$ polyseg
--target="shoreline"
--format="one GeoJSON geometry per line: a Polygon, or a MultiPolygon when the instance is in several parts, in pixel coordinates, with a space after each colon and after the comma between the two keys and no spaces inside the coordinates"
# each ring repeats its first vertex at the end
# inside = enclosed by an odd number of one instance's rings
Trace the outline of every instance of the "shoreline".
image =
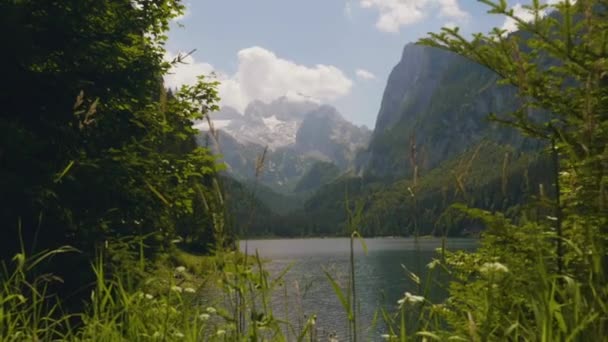
{"type": "MultiPolygon", "coordinates": [[[[246,237],[236,239],[239,241],[255,241],[278,240],[294,240],[335,239],[349,239],[351,236],[311,236],[293,237],[271,236],[255,236],[253,237],[246,237]]],[[[481,238],[478,236],[460,237],[446,237],[427,235],[419,236],[418,239],[423,240],[443,239],[450,240],[478,240],[481,238]]],[[[374,236],[368,237],[362,236],[361,238],[364,240],[375,239],[392,239],[399,240],[416,239],[412,236],[374,236]]]]}

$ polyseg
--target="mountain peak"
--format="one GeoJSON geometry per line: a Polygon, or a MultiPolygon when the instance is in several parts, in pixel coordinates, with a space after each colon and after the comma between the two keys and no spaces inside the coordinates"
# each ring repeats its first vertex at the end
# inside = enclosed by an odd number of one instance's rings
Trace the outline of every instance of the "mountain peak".
{"type": "MultiPolygon", "coordinates": [[[[269,151],[265,179],[266,185],[277,186],[282,188],[288,184],[294,184],[314,162],[321,160],[334,162],[342,171],[346,170],[354,159],[356,150],[366,146],[371,132],[350,123],[332,105],[320,104],[304,99],[294,101],[286,95],[269,102],[257,100],[250,103],[242,115],[228,106],[217,113],[220,120],[214,121],[214,126],[220,129],[224,135],[229,136],[222,145],[222,150],[217,152],[222,154],[232,173],[247,179],[258,155],[267,147],[269,151]]],[[[214,113],[210,116],[214,120],[214,113]]]]}

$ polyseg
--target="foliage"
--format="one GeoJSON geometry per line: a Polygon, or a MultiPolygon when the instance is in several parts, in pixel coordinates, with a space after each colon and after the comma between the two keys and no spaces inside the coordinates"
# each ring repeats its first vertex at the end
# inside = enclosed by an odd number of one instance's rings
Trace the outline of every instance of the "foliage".
{"type": "Polygon", "coordinates": [[[59,256],[49,266],[63,276],[70,291],[81,287],[93,275],[86,270],[96,250],[107,244],[115,245],[137,235],[139,242],[116,251],[121,255],[145,251],[145,256],[151,258],[160,251],[168,249],[172,240],[181,234],[187,243],[205,246],[214,243],[213,212],[219,213],[213,179],[218,167],[209,150],[195,146],[193,123],[217,108],[217,83],[201,78],[196,85],[183,87],[174,94],[166,94],[162,80],[171,65],[164,60],[165,52],[163,45],[170,20],[181,13],[183,7],[178,0],[130,1],[69,0],[65,1],[24,1],[0,2],[0,29],[7,40],[0,61],[6,71],[0,93],[3,106],[0,121],[0,184],[3,205],[0,211],[1,236],[0,257],[6,259],[20,251],[17,242],[21,237],[27,255],[69,244],[84,252],[72,257],[59,256]],[[66,271],[79,268],[82,272],[66,271]]]}
{"type": "Polygon", "coordinates": [[[94,286],[88,294],[89,298],[85,310],[66,314],[61,305],[62,301],[47,290],[50,284],[62,280],[55,276],[36,275],[36,269],[53,257],[62,254],[73,254],[75,249],[67,247],[29,257],[21,252],[14,257],[14,271],[1,273],[2,285],[0,289],[0,341],[49,340],[86,341],[202,341],[310,340],[314,333],[314,318],[299,328],[274,316],[270,304],[270,292],[283,285],[282,274],[272,279],[263,269],[262,262],[257,256],[252,259],[236,253],[220,253],[212,257],[201,258],[181,252],[177,255],[194,263],[205,263],[206,273],[193,273],[191,268],[182,266],[166,268],[172,264],[161,263],[158,267],[147,269],[144,280],[132,286],[130,271],[123,269],[110,276],[105,273],[108,268],[108,261],[101,252],[92,266],[95,276],[94,286]]]}
{"type": "Polygon", "coordinates": [[[371,179],[345,175],[322,187],[306,201],[302,210],[270,219],[270,226],[274,234],[291,236],[306,235],[348,235],[347,220],[344,210],[344,193],[354,200],[362,202],[364,207],[360,232],[366,236],[408,236],[414,234],[414,219],[419,227],[419,234],[448,235],[452,236],[475,235],[484,225],[479,221],[468,219],[460,212],[449,209],[452,203],[461,202],[492,211],[500,210],[509,211],[509,217],[516,217],[527,203],[541,197],[538,190],[543,188],[545,198],[551,195],[550,182],[544,172],[550,162],[547,158],[535,156],[535,153],[518,151],[512,147],[485,142],[450,160],[444,162],[434,169],[423,173],[419,176],[414,193],[412,179],[383,182],[371,179]],[[411,199],[415,194],[416,203],[411,199]]]}
{"type": "Polygon", "coordinates": [[[527,8],[535,18],[529,22],[518,18],[504,1],[483,0],[490,8],[490,12],[512,17],[521,31],[511,34],[497,28],[488,35],[478,34],[469,40],[460,35],[458,29],[443,29],[442,33],[429,35],[422,43],[456,52],[489,68],[518,90],[520,108],[509,116],[493,116],[494,120],[516,128],[525,134],[547,141],[551,146],[554,197],[550,199],[540,199],[538,208],[546,215],[526,216],[516,224],[499,213],[494,214],[476,209],[460,208],[468,215],[483,221],[490,228],[483,234],[482,246],[477,253],[448,253],[445,262],[454,278],[445,316],[452,330],[443,333],[474,341],[491,340],[574,340],[578,341],[601,340],[606,334],[608,288],[605,279],[608,269],[606,263],[607,245],[605,198],[606,147],[605,113],[608,108],[607,57],[608,7],[604,1],[564,1],[552,6],[535,1],[527,8]]]}
{"type": "Polygon", "coordinates": [[[340,174],[340,169],[334,164],[330,162],[317,162],[302,176],[296,185],[294,191],[298,192],[307,191],[313,191],[317,189],[321,186],[329,183],[337,178],[340,174]]]}

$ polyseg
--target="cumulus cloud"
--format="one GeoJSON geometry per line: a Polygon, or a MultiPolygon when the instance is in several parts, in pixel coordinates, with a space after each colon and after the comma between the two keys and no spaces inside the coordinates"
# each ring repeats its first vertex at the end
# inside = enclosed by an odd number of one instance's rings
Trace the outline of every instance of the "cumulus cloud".
{"type": "MultiPolygon", "coordinates": [[[[527,22],[533,21],[535,17],[533,12],[525,8],[522,3],[516,3],[512,8],[514,16],[515,16],[527,22]]],[[[501,28],[509,32],[513,32],[518,30],[517,21],[511,17],[507,17],[504,22],[501,28]]],[[[564,1],[565,0],[547,0],[546,4],[553,6],[564,1]]],[[[547,10],[543,10],[540,14],[542,18],[547,14],[547,10]]],[[[570,0],[573,4],[577,0],[570,0]]]]}
{"type": "Polygon", "coordinates": [[[371,80],[376,78],[376,76],[374,74],[367,70],[363,69],[357,69],[355,72],[357,77],[360,79],[367,80],[371,80]]]}
{"type": "Polygon", "coordinates": [[[427,17],[430,13],[437,13],[441,17],[462,21],[468,18],[469,14],[461,9],[457,0],[360,0],[360,6],[363,8],[375,8],[379,13],[379,17],[376,23],[376,27],[380,30],[386,32],[398,32],[401,27],[413,24],[419,22],[427,17]]]}
{"type": "MultiPolygon", "coordinates": [[[[164,78],[165,85],[170,88],[178,88],[183,84],[187,84],[191,85],[197,82],[197,75],[208,75],[215,71],[214,70],[213,66],[207,63],[196,62],[191,54],[182,59],[182,62],[175,65],[164,78]]],[[[165,55],[165,61],[172,61],[179,55],[168,52],[165,55]]]]}
{"type": "Polygon", "coordinates": [[[439,5],[440,9],[440,15],[444,17],[456,19],[465,19],[468,17],[468,13],[462,10],[459,5],[457,0],[438,0],[439,5]]]}
{"type": "Polygon", "coordinates": [[[449,21],[451,22],[448,22],[444,23],[443,27],[450,29],[453,29],[457,27],[458,25],[456,23],[449,21]]]}
{"type": "MultiPolygon", "coordinates": [[[[321,64],[310,66],[301,65],[289,60],[281,58],[269,50],[257,46],[238,51],[237,57],[237,70],[235,74],[231,75],[216,71],[217,78],[221,83],[219,87],[219,93],[222,100],[222,105],[232,106],[241,111],[253,100],[271,101],[281,96],[311,98],[323,102],[334,100],[349,93],[353,83],[341,70],[334,66],[321,64]]],[[[182,84],[194,84],[197,75],[211,73],[215,69],[209,64],[195,61],[192,57],[188,57],[186,61],[191,63],[174,67],[165,79],[166,84],[171,87],[176,87],[182,84]]]]}
{"type": "MultiPolygon", "coordinates": [[[[524,5],[517,3],[512,8],[514,16],[515,16],[527,22],[534,20],[534,14],[527,9],[522,6],[524,5]]],[[[504,22],[502,26],[502,30],[506,30],[509,32],[513,32],[518,29],[516,20],[510,17],[507,17],[504,22]]]]}

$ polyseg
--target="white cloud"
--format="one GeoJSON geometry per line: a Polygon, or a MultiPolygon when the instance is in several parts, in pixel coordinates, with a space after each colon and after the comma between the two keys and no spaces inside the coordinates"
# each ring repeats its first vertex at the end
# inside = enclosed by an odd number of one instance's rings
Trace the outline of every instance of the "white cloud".
{"type": "MultiPolygon", "coordinates": [[[[177,88],[183,84],[192,84],[196,83],[198,75],[208,75],[214,71],[214,67],[210,65],[211,64],[196,62],[191,54],[182,59],[182,63],[176,64],[169,72],[169,74],[165,75],[164,81],[166,86],[172,88],[177,88]]],[[[167,52],[165,55],[165,61],[173,61],[178,55],[167,52]]]]}
{"type": "Polygon", "coordinates": [[[379,17],[376,26],[379,30],[386,32],[399,32],[400,27],[416,23],[424,19],[431,13],[437,13],[441,17],[463,21],[469,17],[469,14],[461,9],[457,0],[360,0],[360,6],[363,8],[375,8],[379,13],[379,17]]]}
{"type": "MultiPolygon", "coordinates": [[[[535,18],[534,13],[524,7],[522,3],[516,3],[512,8],[514,16],[515,16],[527,22],[532,22],[535,18]]],[[[501,28],[509,32],[513,32],[518,30],[517,21],[511,17],[507,17],[504,22],[501,28]]],[[[559,4],[565,0],[547,0],[546,4],[553,6],[559,4]]],[[[547,10],[543,10],[540,14],[541,18],[547,14],[547,10]]],[[[573,4],[577,0],[570,0],[573,4]]],[[[551,12],[552,8],[548,10],[551,12]]]]}
{"type": "Polygon", "coordinates": [[[457,0],[439,0],[440,11],[440,15],[444,17],[456,19],[465,19],[468,17],[468,13],[462,10],[459,5],[457,0]]]}
{"type": "MultiPolygon", "coordinates": [[[[241,111],[253,100],[271,101],[281,96],[287,95],[293,97],[310,98],[324,102],[331,101],[348,94],[352,87],[353,82],[345,76],[343,72],[335,66],[319,64],[312,66],[306,66],[278,57],[272,52],[260,47],[252,47],[238,51],[238,67],[236,73],[232,75],[227,75],[220,72],[216,72],[218,80],[220,81],[219,92],[223,105],[229,105],[241,111]]],[[[214,70],[211,65],[194,61],[193,57],[187,57],[188,65],[180,65],[171,70],[172,75],[168,75],[165,79],[167,86],[176,87],[182,84],[193,84],[198,74],[209,74],[214,70]]]]}
{"type": "Polygon", "coordinates": [[[371,80],[376,78],[376,76],[374,74],[367,70],[363,69],[357,69],[355,72],[357,77],[364,80],[371,80]]]}
{"type": "Polygon", "coordinates": [[[456,23],[449,21],[451,22],[448,22],[444,23],[443,27],[450,29],[453,29],[457,27],[458,25],[456,23]]]}
{"type": "MultiPolygon", "coordinates": [[[[522,4],[518,3],[512,7],[513,15],[527,22],[534,20],[534,14],[529,11],[529,10],[524,8],[522,4]]],[[[507,30],[509,32],[513,32],[518,30],[517,21],[511,17],[507,17],[504,22],[502,28],[503,30],[507,30]]]]}

